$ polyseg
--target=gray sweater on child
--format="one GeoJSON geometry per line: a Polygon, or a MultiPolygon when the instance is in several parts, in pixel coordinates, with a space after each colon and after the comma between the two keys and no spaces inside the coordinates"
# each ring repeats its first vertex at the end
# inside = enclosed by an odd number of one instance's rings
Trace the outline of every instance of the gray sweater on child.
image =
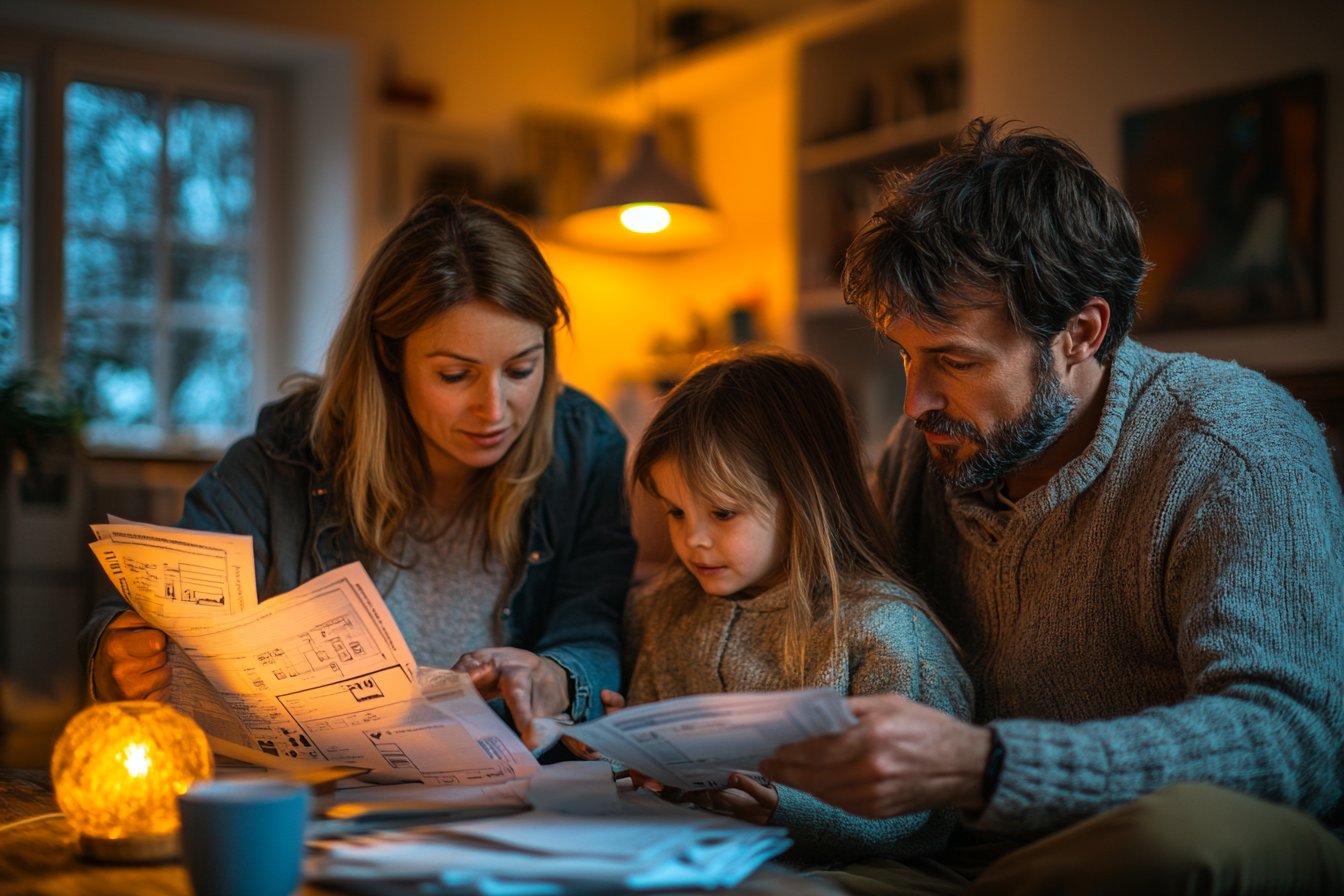
{"type": "MultiPolygon", "coordinates": [[[[849,695],[896,692],[962,718],[970,718],[971,685],[946,637],[924,613],[898,598],[903,593],[894,583],[876,582],[843,588],[840,645],[834,645],[830,622],[816,624],[807,643],[807,664],[802,677],[786,672],[783,662],[787,595],[782,585],[751,598],[726,598],[706,594],[684,569],[668,572],[632,596],[626,607],[626,647],[635,653],[628,694],[631,705],[691,694],[742,691],[765,691],[804,687],[828,687],[849,695]]],[[[852,861],[867,856],[909,857],[941,850],[955,823],[953,812],[925,812],[875,821],[851,815],[800,791],[777,784],[779,804],[769,823],[787,827],[803,859],[818,862],[852,861]]]]}
{"type": "Polygon", "coordinates": [[[921,434],[905,421],[895,429],[879,471],[879,491],[905,551],[904,560],[962,646],[977,690],[977,721],[993,723],[1007,749],[999,789],[976,824],[1003,831],[1042,834],[1175,782],[1204,781],[1295,807],[1337,824],[1344,790],[1344,515],[1339,484],[1319,426],[1283,389],[1236,365],[1189,355],[1163,354],[1126,340],[1111,366],[1100,427],[1087,450],[1013,507],[987,502],[981,493],[952,493],[932,470],[921,434]]]}

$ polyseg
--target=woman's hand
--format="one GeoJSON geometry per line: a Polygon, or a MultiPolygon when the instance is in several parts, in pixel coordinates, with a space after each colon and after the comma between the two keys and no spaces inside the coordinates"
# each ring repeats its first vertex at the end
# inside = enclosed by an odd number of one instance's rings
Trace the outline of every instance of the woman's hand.
{"type": "Polygon", "coordinates": [[[113,618],[106,628],[92,661],[92,674],[95,698],[102,701],[146,699],[157,701],[165,701],[172,678],[167,655],[167,636],[161,631],[152,627],[134,611],[126,611],[113,618]]]}
{"type": "Polygon", "coordinates": [[[569,679],[566,670],[555,661],[518,648],[495,647],[481,649],[464,654],[453,666],[452,670],[468,674],[479,693],[486,700],[502,697],[508,707],[520,736],[529,749],[540,744],[540,738],[532,731],[534,718],[558,715],[570,706],[569,679]]]}

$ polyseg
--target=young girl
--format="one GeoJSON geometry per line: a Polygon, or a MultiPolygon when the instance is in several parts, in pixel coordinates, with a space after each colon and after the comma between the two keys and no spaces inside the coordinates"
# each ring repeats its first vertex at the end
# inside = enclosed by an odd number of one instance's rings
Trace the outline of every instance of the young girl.
{"type": "MultiPolygon", "coordinates": [[[[632,461],[631,480],[662,503],[677,561],[629,600],[626,621],[627,649],[635,652],[627,698],[633,704],[698,693],[828,687],[849,695],[895,692],[969,719],[972,688],[945,633],[916,592],[888,565],[891,549],[865,483],[855,424],[835,380],[813,360],[781,350],[758,347],[718,355],[689,374],[668,396],[648,426],[632,461]]],[[[954,822],[952,812],[924,813],[876,821],[852,816],[797,790],[736,776],[731,790],[697,795],[697,801],[748,820],[788,827],[802,855],[834,861],[872,855],[898,857],[924,854],[942,848],[954,822]]]]}

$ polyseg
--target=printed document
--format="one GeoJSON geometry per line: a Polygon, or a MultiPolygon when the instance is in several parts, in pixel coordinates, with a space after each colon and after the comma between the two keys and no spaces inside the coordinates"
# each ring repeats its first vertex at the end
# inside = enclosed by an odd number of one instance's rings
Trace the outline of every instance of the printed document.
{"type": "Polygon", "coordinates": [[[627,708],[588,722],[564,728],[562,732],[601,752],[605,757],[683,791],[726,788],[728,776],[734,771],[756,773],[760,762],[771,755],[779,746],[842,730],[857,723],[843,696],[832,690],[819,688],[779,692],[716,693],[675,698],[627,708]]]}
{"type": "Polygon", "coordinates": [[[419,668],[393,618],[361,564],[355,562],[316,577],[288,593],[258,601],[251,537],[144,525],[116,520],[92,527],[97,540],[89,546],[123,597],[149,624],[168,633],[174,663],[171,702],[198,721],[209,735],[283,759],[368,768],[367,780],[478,786],[531,776],[539,765],[525,746],[480,697],[465,674],[419,668]]]}

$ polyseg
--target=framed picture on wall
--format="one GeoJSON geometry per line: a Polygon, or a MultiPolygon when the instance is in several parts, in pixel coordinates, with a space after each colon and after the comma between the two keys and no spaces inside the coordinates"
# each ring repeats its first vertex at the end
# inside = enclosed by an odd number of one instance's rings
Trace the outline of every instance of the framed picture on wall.
{"type": "Polygon", "coordinates": [[[1142,288],[1136,331],[1212,328],[1320,319],[1323,313],[1322,246],[1324,176],[1324,75],[1315,72],[1186,102],[1136,111],[1122,118],[1123,187],[1139,216],[1147,255],[1154,264],[1142,288]]]}

